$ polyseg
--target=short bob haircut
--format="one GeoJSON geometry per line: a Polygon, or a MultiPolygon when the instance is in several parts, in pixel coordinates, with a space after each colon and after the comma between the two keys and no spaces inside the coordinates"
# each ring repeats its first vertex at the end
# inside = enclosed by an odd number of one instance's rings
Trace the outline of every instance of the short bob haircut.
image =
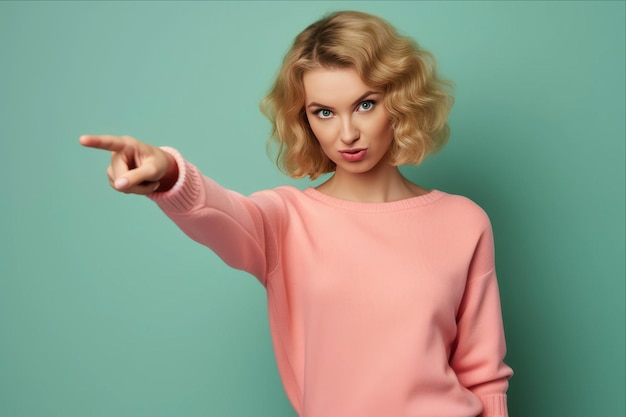
{"type": "Polygon", "coordinates": [[[302,77],[308,70],[322,68],[354,68],[366,85],[384,92],[384,106],[389,113],[394,131],[394,138],[389,151],[392,165],[419,164],[429,153],[439,150],[446,142],[450,133],[447,119],[454,100],[448,90],[452,83],[437,78],[434,58],[430,53],[422,49],[412,39],[399,35],[389,23],[379,17],[357,11],[342,11],[333,13],[312,24],[297,36],[285,57],[275,82],[267,96],[261,101],[261,111],[272,123],[272,133],[268,145],[278,142],[277,164],[281,171],[294,178],[309,176],[313,180],[320,175],[335,170],[335,165],[324,153],[309,125],[305,110],[305,94],[302,77]]]}

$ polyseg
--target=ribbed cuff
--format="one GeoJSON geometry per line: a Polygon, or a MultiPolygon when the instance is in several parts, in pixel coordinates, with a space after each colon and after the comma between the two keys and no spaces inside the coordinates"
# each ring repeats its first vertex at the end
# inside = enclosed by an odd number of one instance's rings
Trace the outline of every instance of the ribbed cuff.
{"type": "Polygon", "coordinates": [[[179,175],[178,179],[174,185],[170,190],[163,192],[155,192],[148,195],[155,202],[165,211],[183,213],[191,210],[198,200],[201,188],[201,175],[196,167],[185,160],[179,152],[173,148],[164,146],[159,148],[172,155],[178,166],[179,175]]]}
{"type": "Polygon", "coordinates": [[[480,396],[480,399],[483,405],[483,411],[480,417],[508,417],[507,398],[506,394],[492,394],[488,395],[480,396]]]}

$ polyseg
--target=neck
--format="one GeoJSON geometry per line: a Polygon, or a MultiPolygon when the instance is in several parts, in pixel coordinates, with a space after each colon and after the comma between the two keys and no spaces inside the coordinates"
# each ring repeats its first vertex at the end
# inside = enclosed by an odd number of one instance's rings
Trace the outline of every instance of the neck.
{"type": "Polygon", "coordinates": [[[378,169],[363,173],[357,174],[341,170],[336,171],[334,175],[327,181],[316,188],[321,192],[336,198],[353,201],[368,203],[379,203],[397,201],[421,195],[426,194],[428,191],[412,183],[403,176],[397,167],[393,166],[386,166],[382,169],[378,169]]]}

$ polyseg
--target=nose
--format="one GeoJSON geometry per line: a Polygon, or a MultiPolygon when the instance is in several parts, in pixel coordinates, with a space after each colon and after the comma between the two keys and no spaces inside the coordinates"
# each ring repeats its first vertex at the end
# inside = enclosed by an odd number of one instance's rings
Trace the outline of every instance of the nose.
{"type": "Polygon", "coordinates": [[[355,142],[359,139],[360,133],[356,126],[355,126],[351,117],[344,117],[341,121],[340,140],[347,145],[353,144],[355,142]]]}

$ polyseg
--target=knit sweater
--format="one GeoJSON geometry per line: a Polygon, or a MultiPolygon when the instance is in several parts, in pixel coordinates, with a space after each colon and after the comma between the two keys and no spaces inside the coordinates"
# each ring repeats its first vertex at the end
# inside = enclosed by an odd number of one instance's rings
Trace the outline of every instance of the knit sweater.
{"type": "Polygon", "coordinates": [[[433,190],[424,195],[388,203],[362,203],[336,199],[311,188],[302,191],[287,186],[255,193],[248,197],[226,189],[202,174],[176,151],[166,147],[179,164],[179,180],[171,190],[150,196],[189,237],[212,249],[228,265],[251,273],[266,288],[270,328],[278,369],[288,397],[300,417],[507,417],[506,392],[512,371],[504,362],[505,344],[495,270],[493,240],[490,222],[484,211],[469,199],[433,190]]]}

